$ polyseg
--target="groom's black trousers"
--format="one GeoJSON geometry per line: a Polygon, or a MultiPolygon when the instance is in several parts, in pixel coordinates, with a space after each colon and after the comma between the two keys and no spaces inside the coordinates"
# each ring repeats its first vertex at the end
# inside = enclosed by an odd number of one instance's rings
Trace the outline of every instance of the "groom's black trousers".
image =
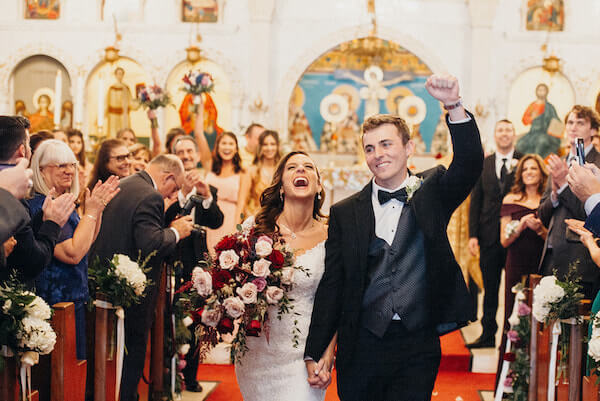
{"type": "Polygon", "coordinates": [[[441,353],[439,337],[433,328],[420,330],[408,334],[400,321],[392,321],[383,338],[378,338],[365,328],[360,328],[357,344],[352,362],[341,370],[338,366],[338,395],[342,401],[430,401],[441,358],[441,353]]]}

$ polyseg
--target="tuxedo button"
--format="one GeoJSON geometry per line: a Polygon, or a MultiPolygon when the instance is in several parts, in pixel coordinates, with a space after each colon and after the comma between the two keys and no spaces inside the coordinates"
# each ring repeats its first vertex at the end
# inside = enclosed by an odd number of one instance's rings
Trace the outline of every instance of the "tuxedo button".
{"type": "Polygon", "coordinates": [[[397,271],[396,267],[395,269],[394,267],[391,271],[392,273],[396,273],[397,271]]]}

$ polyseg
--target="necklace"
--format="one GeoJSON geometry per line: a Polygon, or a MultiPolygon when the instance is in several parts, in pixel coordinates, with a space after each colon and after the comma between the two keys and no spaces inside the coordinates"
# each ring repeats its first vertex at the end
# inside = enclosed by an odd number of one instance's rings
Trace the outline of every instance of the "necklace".
{"type": "Polygon", "coordinates": [[[279,224],[288,231],[290,232],[290,235],[292,239],[293,240],[297,239],[298,234],[313,228],[315,224],[315,222],[316,221],[312,220],[312,225],[311,223],[310,227],[304,229],[297,234],[293,231],[287,226],[284,223],[280,222],[279,224]]]}

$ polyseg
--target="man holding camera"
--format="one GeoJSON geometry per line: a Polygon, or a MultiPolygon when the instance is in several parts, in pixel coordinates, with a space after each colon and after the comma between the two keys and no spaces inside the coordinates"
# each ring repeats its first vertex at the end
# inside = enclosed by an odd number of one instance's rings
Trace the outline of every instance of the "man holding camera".
{"type": "Polygon", "coordinates": [[[593,299],[600,286],[600,272],[590,257],[585,247],[580,241],[578,235],[567,229],[565,219],[586,220],[584,205],[569,188],[567,178],[569,167],[572,163],[579,163],[577,152],[577,138],[583,139],[583,143],[585,162],[600,166],[600,154],[593,148],[592,137],[597,134],[600,127],[600,118],[595,111],[585,106],[575,105],[567,115],[565,120],[567,137],[571,146],[570,154],[564,159],[552,154],[548,159],[550,174],[547,190],[543,196],[538,211],[538,215],[542,222],[549,230],[539,268],[542,275],[552,275],[556,269],[559,279],[564,277],[573,263],[579,261],[576,267],[581,280],[585,298],[593,299]]]}

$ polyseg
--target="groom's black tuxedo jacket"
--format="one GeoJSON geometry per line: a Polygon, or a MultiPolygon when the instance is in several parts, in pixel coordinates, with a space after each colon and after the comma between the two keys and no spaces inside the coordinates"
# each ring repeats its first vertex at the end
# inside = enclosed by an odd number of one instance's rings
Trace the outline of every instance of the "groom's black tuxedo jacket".
{"type": "MultiPolygon", "coordinates": [[[[479,133],[474,118],[471,114],[471,121],[457,124],[448,124],[453,142],[454,158],[448,169],[438,166],[419,174],[424,180],[410,201],[419,227],[424,235],[429,311],[429,321],[436,326],[441,334],[464,326],[468,320],[473,320],[470,298],[463,278],[450,246],[446,232],[447,225],[453,212],[467,196],[480,175],[483,163],[483,154],[479,133]]],[[[359,329],[363,296],[367,285],[367,259],[368,247],[375,235],[375,221],[372,203],[372,185],[370,182],[362,191],[332,206],[330,213],[328,236],[326,247],[325,271],[316,292],[309,334],[304,355],[318,361],[335,333],[338,333],[337,367],[341,371],[351,360],[359,329]]]]}

